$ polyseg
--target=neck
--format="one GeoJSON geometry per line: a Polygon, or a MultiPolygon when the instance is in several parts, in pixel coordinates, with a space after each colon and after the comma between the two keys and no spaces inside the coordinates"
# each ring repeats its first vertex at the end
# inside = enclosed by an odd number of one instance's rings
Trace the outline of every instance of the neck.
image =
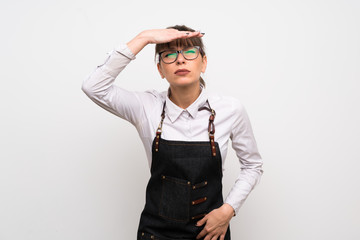
{"type": "Polygon", "coordinates": [[[169,95],[170,100],[178,106],[184,109],[188,107],[197,99],[201,92],[200,84],[199,83],[195,83],[195,85],[177,87],[179,86],[171,86],[170,84],[170,97],[169,95]]]}

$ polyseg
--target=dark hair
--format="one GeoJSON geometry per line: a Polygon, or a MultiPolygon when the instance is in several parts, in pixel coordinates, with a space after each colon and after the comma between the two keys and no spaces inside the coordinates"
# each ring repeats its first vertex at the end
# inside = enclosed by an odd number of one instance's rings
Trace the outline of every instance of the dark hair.
{"type": "MultiPolygon", "coordinates": [[[[177,47],[190,46],[199,46],[200,48],[200,53],[203,58],[206,54],[205,55],[204,45],[201,38],[199,37],[191,37],[193,38],[177,39],[171,42],[156,44],[155,49],[155,60],[157,56],[160,64],[160,56],[157,54],[165,49],[169,49],[171,46],[176,45],[177,47]]],[[[184,25],[177,25],[173,26],[167,27],[167,29],[175,29],[180,31],[184,31],[195,32],[195,30],[184,25]]],[[[200,82],[205,88],[205,82],[200,75],[200,82]]]]}

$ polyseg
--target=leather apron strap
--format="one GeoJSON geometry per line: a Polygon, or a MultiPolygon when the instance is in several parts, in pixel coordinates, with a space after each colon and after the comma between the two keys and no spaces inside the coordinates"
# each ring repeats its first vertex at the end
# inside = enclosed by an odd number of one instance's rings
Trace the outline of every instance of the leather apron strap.
{"type": "MultiPolygon", "coordinates": [[[[198,111],[207,110],[211,113],[209,120],[208,130],[209,138],[211,146],[212,155],[215,156],[216,156],[215,140],[214,141],[215,128],[214,121],[216,114],[215,110],[211,108],[211,107],[208,100],[206,100],[207,103],[209,107],[204,106],[199,108],[198,111]]],[[[162,131],[162,127],[165,116],[165,112],[166,100],[164,103],[162,112],[161,116],[161,120],[157,129],[156,134],[155,147],[155,151],[158,152],[159,150],[159,143],[162,131]]]]}

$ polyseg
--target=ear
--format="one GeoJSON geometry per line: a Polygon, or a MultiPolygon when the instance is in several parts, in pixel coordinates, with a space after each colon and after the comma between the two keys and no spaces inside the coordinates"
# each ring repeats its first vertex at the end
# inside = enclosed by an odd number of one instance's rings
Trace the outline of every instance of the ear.
{"type": "Polygon", "coordinates": [[[207,55],[203,56],[202,61],[202,67],[201,72],[204,73],[205,73],[205,72],[207,65],[207,56],[205,56],[207,55]]]}
{"type": "Polygon", "coordinates": [[[162,72],[160,63],[157,63],[157,67],[160,75],[163,80],[165,78],[162,72]]]}

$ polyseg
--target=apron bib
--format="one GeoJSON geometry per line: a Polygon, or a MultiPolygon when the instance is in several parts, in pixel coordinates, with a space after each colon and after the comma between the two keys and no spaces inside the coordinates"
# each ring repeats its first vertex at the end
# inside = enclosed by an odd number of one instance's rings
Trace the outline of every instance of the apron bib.
{"type": "MultiPolygon", "coordinates": [[[[222,190],[222,161],[218,143],[214,141],[215,126],[213,122],[215,117],[215,111],[210,108],[203,107],[198,110],[207,110],[211,112],[208,129],[210,141],[174,141],[166,140],[161,138],[162,125],[165,115],[165,104],[164,104],[160,123],[153,141],[152,148],[152,153],[151,176],[146,189],[146,201],[144,209],[141,215],[137,236],[137,240],[194,240],[201,231],[205,225],[198,227],[194,224],[208,213],[214,209],[221,207],[223,203],[222,190]]],[[[225,236],[225,240],[230,240],[230,230],[229,227],[225,236]]]]}

